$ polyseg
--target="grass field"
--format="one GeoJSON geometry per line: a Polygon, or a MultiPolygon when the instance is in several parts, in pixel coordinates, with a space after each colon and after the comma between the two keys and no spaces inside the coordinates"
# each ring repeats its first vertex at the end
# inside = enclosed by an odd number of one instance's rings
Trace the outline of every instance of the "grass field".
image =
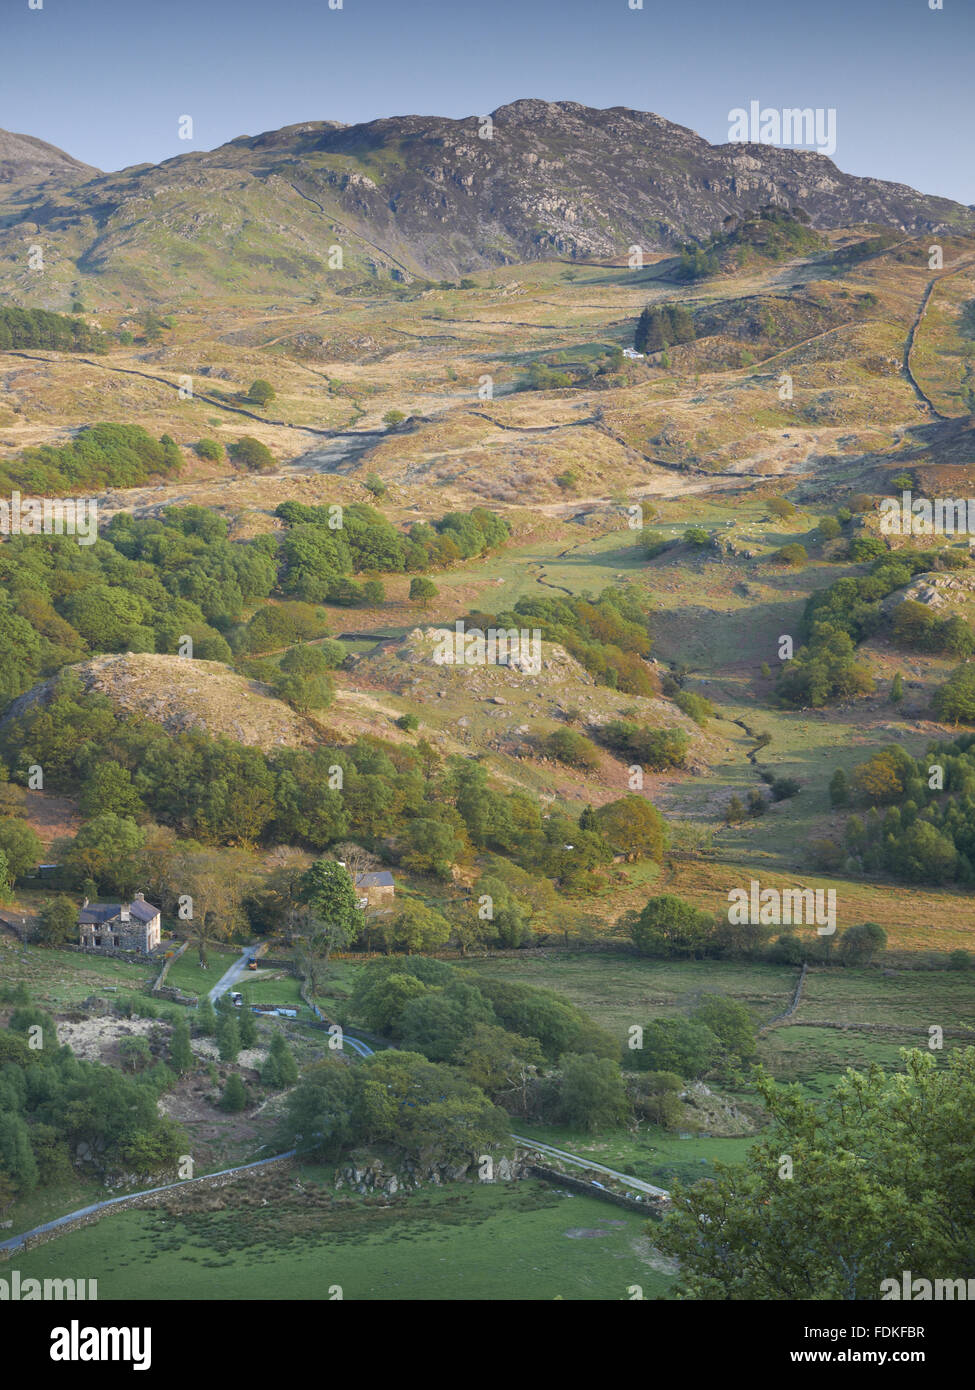
{"type": "MultiPolygon", "coordinates": [[[[644,1218],[594,1199],[560,1193],[556,1188],[534,1181],[493,1185],[456,1185],[448,1190],[420,1192],[387,1205],[356,1199],[308,1208],[293,1194],[261,1209],[200,1212],[174,1216],[162,1211],[133,1211],[115,1215],[16,1257],[21,1276],[97,1278],[99,1300],[235,1299],[328,1300],[337,1284],[346,1300],[628,1300],[632,1285],[640,1285],[646,1299],[664,1294],[671,1278],[646,1235],[644,1218]]],[[[301,1183],[314,1182],[315,1173],[302,1170],[301,1183]]]]}
{"type": "Polygon", "coordinates": [[[209,948],[207,952],[208,968],[205,972],[200,968],[197,948],[192,943],[179,959],[174,961],[166,977],[166,983],[189,993],[201,997],[211,990],[226,971],[240,959],[241,953],[240,949],[224,948],[209,948]]]}

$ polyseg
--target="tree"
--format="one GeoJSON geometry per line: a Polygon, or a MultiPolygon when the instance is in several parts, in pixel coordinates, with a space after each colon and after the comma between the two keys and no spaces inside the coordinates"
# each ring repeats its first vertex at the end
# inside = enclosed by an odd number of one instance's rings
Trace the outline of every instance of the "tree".
{"type": "Polygon", "coordinates": [[[141,1072],[151,1063],[152,1057],[151,1049],[147,1039],[140,1036],[122,1038],[119,1043],[119,1052],[124,1071],[141,1072]]]}
{"type": "Polygon", "coordinates": [[[216,1015],[208,995],[200,1000],[196,1013],[196,1025],[201,1035],[210,1036],[215,1033],[217,1022],[216,1015]]]}
{"type": "Polygon", "coordinates": [[[415,576],[410,583],[409,597],[410,601],[416,602],[425,609],[431,601],[439,596],[439,589],[431,580],[423,576],[415,576]]]}
{"type": "Polygon", "coordinates": [[[60,945],[70,940],[76,935],[78,928],[78,909],[70,899],[62,896],[51,901],[43,907],[39,916],[37,939],[47,945],[60,945]]]}
{"type": "Polygon", "coordinates": [[[180,1016],[174,1022],[170,1039],[169,1056],[169,1066],[179,1075],[183,1075],[192,1069],[194,1065],[194,1059],[190,1041],[190,1031],[188,1021],[180,1016]]]}
{"type": "Polygon", "coordinates": [[[796,506],[784,498],[779,497],[770,499],[767,504],[769,512],[778,519],[788,519],[796,516],[796,506]]]}
{"type": "Polygon", "coordinates": [[[725,820],[728,825],[740,823],[746,816],[746,807],[737,794],[733,794],[728,803],[725,812],[725,820]]]}
{"type": "Polygon", "coordinates": [[[660,1071],[651,1071],[627,1081],[627,1093],[634,1110],[645,1119],[668,1130],[680,1129],[683,1118],[683,1108],[680,1097],[684,1084],[680,1076],[672,1072],[660,1071]]]}
{"type": "Polygon", "coordinates": [[[887,933],[876,923],[868,922],[850,927],[843,933],[839,943],[838,954],[844,964],[868,964],[877,954],[885,949],[887,942],[887,933]]]}
{"type": "Polygon", "coordinates": [[[700,1003],[692,1015],[692,1019],[705,1025],[719,1040],[725,1050],[735,1058],[744,1062],[754,1057],[756,1050],[756,1033],[754,1021],[747,1007],[735,1000],[726,997],[706,994],[702,996],[700,1003]]]}
{"type": "Polygon", "coordinates": [[[450,935],[451,925],[442,914],[428,907],[417,899],[404,899],[391,924],[393,943],[408,954],[415,952],[429,952],[446,943],[450,935]]]}
{"type": "Polygon", "coordinates": [[[384,414],[383,418],[383,422],[387,427],[391,429],[403,423],[406,418],[405,414],[401,411],[396,409],[391,409],[384,414]]]}
{"type": "Polygon", "coordinates": [[[0,1112],[0,1175],[5,1174],[15,1186],[19,1195],[27,1195],[38,1185],[38,1168],[31,1145],[28,1127],[24,1119],[18,1114],[0,1112]]]}
{"type": "Polygon", "coordinates": [[[250,1008],[244,1005],[237,1012],[237,1023],[241,1046],[244,1050],[252,1047],[258,1042],[258,1035],[255,1017],[250,1008]]]}
{"type": "Polygon", "coordinates": [[[179,895],[188,901],[187,906],[193,915],[186,919],[186,935],[196,944],[200,968],[208,969],[208,948],[216,942],[227,940],[236,929],[244,924],[243,897],[254,870],[247,855],[226,850],[216,851],[207,850],[182,854],[174,871],[179,888],[179,895]]]}
{"type": "Polygon", "coordinates": [[[250,471],[272,470],[276,462],[268,447],[252,436],[243,436],[228,447],[228,451],[233,461],[250,471]]]}
{"type": "Polygon", "coordinates": [[[946,682],[935,691],[932,703],[937,719],[954,724],[963,723],[968,724],[975,723],[975,665],[965,664],[956,668],[951,674],[946,682]]]}
{"type": "Polygon", "coordinates": [[[898,704],[903,700],[904,695],[903,678],[901,672],[897,671],[894,676],[891,687],[890,696],[891,703],[898,704]]]}
{"type": "Polygon", "coordinates": [[[601,806],[594,814],[595,823],[615,852],[623,854],[627,860],[649,860],[660,862],[666,842],[666,825],[657,808],[646,798],[631,794],[601,806]]]}
{"type": "Polygon", "coordinates": [[[406,832],[408,848],[403,857],[404,866],[420,873],[430,873],[443,880],[449,879],[451,868],[464,851],[464,844],[454,827],[446,820],[415,817],[407,823],[406,832]]]}
{"type": "Polygon", "coordinates": [[[273,1037],[262,1074],[262,1080],[274,1089],[284,1089],[294,1085],[298,1079],[298,1068],[295,1059],[282,1034],[277,1031],[273,1037]]]}
{"type": "Polygon", "coordinates": [[[849,784],[845,771],[840,767],[833,775],[830,781],[829,788],[830,801],[832,806],[846,806],[849,801],[849,784]]]}
{"type": "Polygon", "coordinates": [[[217,1017],[216,1030],[216,1037],[220,1059],[225,1062],[232,1062],[236,1061],[240,1048],[240,1037],[236,1019],[232,1014],[226,1011],[221,1011],[217,1017]]]}
{"type": "Polygon", "coordinates": [[[639,1070],[673,1072],[690,1079],[698,1079],[714,1068],[720,1056],[721,1044],[709,1027],[698,1019],[675,1018],[677,1019],[655,1020],[644,1026],[641,1047],[627,1053],[628,1064],[639,1070]]]}
{"type": "Polygon", "coordinates": [[[400,1017],[400,1027],[404,1044],[408,1050],[422,1053],[433,1061],[446,1062],[455,1060],[462,1045],[478,1024],[492,1024],[497,1021],[492,1007],[476,986],[458,980],[450,982],[445,988],[428,990],[405,1006],[400,1017]]]}
{"type": "Polygon", "coordinates": [[[0,820],[0,849],[6,857],[10,880],[14,881],[37,867],[42,848],[40,839],[31,827],[24,821],[12,817],[0,820]]]}
{"type": "Polygon", "coordinates": [[[103,812],[83,824],[74,839],[65,845],[61,863],[80,876],[94,880],[100,887],[128,896],[135,890],[138,880],[138,856],[144,841],[144,833],[130,817],[120,816],[112,812],[103,812]]]}
{"type": "Polygon", "coordinates": [[[260,408],[265,408],[276,396],[276,392],[269,382],[263,379],[256,379],[251,385],[246,398],[249,402],[257,404],[260,408]]]}
{"type": "Polygon", "coordinates": [[[811,1296],[827,1300],[878,1300],[894,1285],[899,1291],[904,1270],[916,1280],[975,1274],[975,1048],[954,1049],[941,1061],[925,1051],[902,1051],[906,1072],[887,1075],[878,1066],[865,1073],[848,1071],[828,1101],[806,1101],[797,1085],[779,1088],[763,1073],[756,1079],[772,1124],[740,1164],[715,1164],[715,1178],[690,1187],[678,1182],[672,1188],[673,1209],[665,1223],[654,1227],[654,1242],[680,1263],[677,1297],[694,1300],[803,1301],[811,1296]],[[790,1158],[789,1179],[782,1179],[783,1154],[790,1158]]]}
{"type": "Polygon", "coordinates": [[[228,1078],[219,1103],[221,1108],[230,1113],[237,1113],[245,1109],[247,1104],[247,1093],[240,1075],[234,1072],[228,1078]]]}
{"type": "Polygon", "coordinates": [[[621,1125],[630,1111],[619,1065],[610,1059],[592,1054],[568,1053],[559,1058],[559,1068],[561,1072],[559,1109],[562,1121],[571,1127],[592,1131],[621,1125]]]}
{"type": "Polygon", "coordinates": [[[365,919],[358,903],[357,893],[351,876],[347,868],[333,860],[323,858],[315,862],[302,877],[299,890],[301,899],[307,904],[311,912],[310,939],[314,952],[322,956],[326,965],[332,949],[343,949],[352,943],[363,928],[365,919]]]}
{"type": "Polygon", "coordinates": [[[664,956],[697,956],[705,954],[714,930],[714,921],[712,916],[673,894],[665,894],[650,899],[631,927],[631,936],[641,954],[664,956]]]}
{"type": "Polygon", "coordinates": [[[113,760],[107,759],[98,763],[84,781],[79,802],[80,813],[86,817],[96,817],[109,808],[116,814],[134,819],[145,814],[145,806],[132,784],[130,771],[113,760]]]}
{"type": "Polygon", "coordinates": [[[501,1095],[520,1098],[523,1107],[528,1086],[544,1063],[544,1057],[538,1040],[521,1036],[494,1025],[479,1023],[459,1046],[456,1059],[473,1083],[494,1099],[501,1095]]]}

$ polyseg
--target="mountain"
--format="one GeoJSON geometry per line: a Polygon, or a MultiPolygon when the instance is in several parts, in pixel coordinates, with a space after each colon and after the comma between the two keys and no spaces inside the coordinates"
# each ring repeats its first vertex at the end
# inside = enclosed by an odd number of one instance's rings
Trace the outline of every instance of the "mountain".
{"type": "Polygon", "coordinates": [[[6,195],[13,189],[53,182],[69,184],[84,182],[98,175],[100,171],[74,158],[55,146],[33,137],[0,129],[0,194],[6,195]]]}
{"type": "MultiPolygon", "coordinates": [[[[975,230],[975,210],[898,184],[846,175],[822,154],[752,144],[711,145],[697,134],[656,115],[622,108],[599,110],[573,103],[520,100],[492,112],[492,139],[480,138],[481,118],[398,117],[349,126],[317,121],[233,140],[217,149],[94,177],[71,189],[43,187],[0,221],[0,287],[19,294],[32,285],[22,265],[7,266],[26,236],[42,232],[52,267],[45,288],[50,299],[89,273],[104,276],[106,290],[166,298],[205,293],[291,290],[328,275],[331,284],[380,272],[398,279],[456,277],[479,269],[549,257],[602,260],[623,257],[631,244],[661,251],[717,231],[725,217],[769,203],[802,207],[818,229],[872,223],[913,234],[975,230]],[[342,246],[345,270],[328,268],[329,247],[342,246]]],[[[12,136],[22,169],[34,148],[84,169],[42,143],[12,136]]]]}

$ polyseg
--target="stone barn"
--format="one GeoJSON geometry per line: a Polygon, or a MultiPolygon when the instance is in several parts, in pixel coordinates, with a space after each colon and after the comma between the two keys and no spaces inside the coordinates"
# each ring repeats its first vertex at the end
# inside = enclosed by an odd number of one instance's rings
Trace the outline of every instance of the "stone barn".
{"type": "Polygon", "coordinates": [[[355,884],[360,908],[376,908],[392,904],[395,896],[395,884],[392,874],[388,871],[378,871],[358,875],[355,884]]]}

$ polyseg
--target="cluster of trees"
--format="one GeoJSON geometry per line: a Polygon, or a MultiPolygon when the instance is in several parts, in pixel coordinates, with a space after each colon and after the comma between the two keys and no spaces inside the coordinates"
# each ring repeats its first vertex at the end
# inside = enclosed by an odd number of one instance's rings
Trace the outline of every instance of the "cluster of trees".
{"type": "MultiPolygon", "coordinates": [[[[895,606],[885,618],[881,602],[921,572],[962,568],[968,564],[967,556],[951,551],[886,551],[881,543],[869,537],[856,540],[879,548],[859,557],[873,560],[868,575],[843,578],[810,597],[805,607],[801,631],[806,640],[794,659],[783,664],[777,678],[776,693],[781,702],[792,707],[822,705],[834,699],[847,698],[872,691],[875,686],[867,668],[856,659],[855,644],[884,629],[899,646],[966,657],[975,651],[975,633],[961,617],[941,618],[924,606],[908,599],[895,606]]],[[[966,677],[958,673],[956,683],[935,699],[940,718],[964,718],[956,713],[956,688],[966,686],[966,677]]]]}
{"type": "Polygon", "coordinates": [[[0,471],[0,492],[17,490],[38,495],[56,495],[115,487],[139,486],[154,478],[167,478],[182,469],[182,455],[174,440],[166,434],[157,441],[140,426],[104,423],[83,428],[73,440],[61,446],[45,445],[27,448],[15,459],[5,460],[0,471]]]}
{"type": "Polygon", "coordinates": [[[917,760],[897,744],[877,751],[848,776],[839,769],[829,785],[833,804],[858,808],[847,819],[844,832],[845,855],[838,845],[835,852],[847,873],[870,873],[882,869],[901,881],[969,884],[975,881],[975,733],[946,744],[934,744],[917,760]]]}
{"type": "Polygon", "coordinates": [[[722,231],[713,235],[703,246],[688,244],[683,247],[674,278],[681,281],[692,281],[717,273],[727,261],[741,265],[757,254],[767,260],[778,261],[820,249],[824,246],[823,238],[808,226],[808,215],[799,207],[789,210],[770,204],[740,216],[727,218],[722,231]]]}
{"type": "MultiPolygon", "coordinates": [[[[663,834],[654,810],[625,801],[576,817],[555,811],[544,817],[538,800],[522,792],[500,792],[489,786],[483,765],[458,756],[443,762],[422,740],[414,749],[366,737],[341,748],[279,748],[268,753],[194,730],[172,737],[156,723],[134,715],[121,718],[108,696],[83,692],[75,677],[63,672],[48,704],[31,707],[6,723],[0,736],[0,754],[23,782],[32,763],[43,767],[47,789],[80,795],[85,821],[62,860],[80,876],[118,892],[139,887],[139,876],[165,859],[160,829],[206,846],[300,845],[319,851],[349,838],[376,850],[390,850],[407,869],[449,881],[453,865],[490,852],[535,877],[552,879],[571,892],[599,886],[596,871],[611,860],[614,852],[643,853],[663,834]]],[[[520,898],[528,889],[516,874],[509,884],[520,898]]]]}
{"type": "Polygon", "coordinates": [[[672,1188],[673,1210],[653,1239],[679,1263],[677,1296],[697,1300],[806,1300],[812,1290],[819,1299],[874,1301],[900,1287],[902,1270],[928,1281],[972,1277],[975,1242],[975,1196],[971,1157],[975,1143],[975,1048],[954,1049],[942,1063],[925,1051],[902,1052],[907,1073],[887,1074],[875,1066],[865,1073],[847,1072],[828,1101],[805,1101],[796,1087],[779,1087],[762,1074],[757,1081],[772,1125],[740,1164],[716,1164],[716,1177],[690,1186],[679,1182],[672,1188]]]}
{"type": "Polygon", "coordinates": [[[460,1075],[485,1099],[501,1110],[506,1132],[508,1114],[545,1118],[580,1128],[593,1129],[622,1123],[631,1111],[621,1067],[618,1041],[556,992],[483,977],[429,958],[411,957],[404,960],[372,962],[359,974],[350,1002],[353,1015],[371,1029],[399,1043],[408,1055],[418,1056],[460,1075]]]}
{"type": "Polygon", "coordinates": [[[467,513],[453,512],[433,523],[415,523],[405,535],[368,504],[352,504],[342,509],[340,526],[336,525],[337,515],[334,508],[310,506],[288,500],[275,510],[288,528],[282,546],[282,590],[310,602],[332,601],[347,602],[342,596],[346,589],[355,592],[347,578],[350,573],[372,572],[405,573],[449,566],[499,547],[510,536],[508,522],[484,508],[475,508],[467,513]]]}
{"type": "Polygon", "coordinates": [[[658,693],[658,687],[649,668],[642,658],[649,656],[652,644],[648,617],[632,594],[624,590],[608,588],[596,598],[524,598],[517,601],[513,609],[494,615],[483,612],[469,614],[469,624],[483,628],[493,627],[507,629],[529,627],[538,628],[543,640],[561,644],[602,684],[631,694],[650,695],[658,693]]]}
{"type": "Polygon", "coordinates": [[[776,684],[776,694],[781,703],[794,708],[810,706],[819,708],[832,700],[853,697],[873,691],[875,684],[868,667],[857,659],[853,640],[846,632],[825,622],[815,622],[812,627],[808,642],[799,649],[794,658],[781,665],[776,684]]]}
{"type": "Polygon", "coordinates": [[[22,987],[7,996],[15,1004],[6,1029],[0,1030],[0,1208],[40,1187],[53,1186],[73,1177],[75,1162],[92,1160],[102,1172],[153,1172],[173,1165],[186,1144],[185,1134],[173,1121],[159,1113],[157,1098],[176,1080],[173,1071],[161,1062],[128,1075],[102,1064],[78,1060],[67,1046],[59,1046],[52,1018],[31,1004],[28,992],[22,987]]]}
{"type": "Polygon", "coordinates": [[[601,353],[584,361],[554,362],[535,361],[530,364],[525,375],[516,385],[515,390],[552,390],[589,385],[601,386],[611,384],[609,380],[614,374],[620,372],[624,365],[623,350],[616,345],[603,349],[601,353]]]}
{"type": "Polygon", "coordinates": [[[88,351],[98,353],[107,351],[107,339],[103,333],[90,327],[84,320],[44,310],[0,307],[0,350],[32,348],[59,351],[88,351]]]}
{"type": "Polygon", "coordinates": [[[446,1162],[460,1166],[509,1143],[507,1117],[486,1095],[453,1067],[438,1064],[415,1052],[388,1050],[374,1054],[353,1066],[336,1057],[324,1060],[307,1069],[288,1100],[287,1112],[280,1126],[279,1142],[313,1158],[336,1159],[361,1146],[378,1146],[421,1167],[446,1162]]]}
{"type": "Polygon", "coordinates": [[[696,335],[693,318],[687,309],[680,305],[648,305],[641,313],[635,332],[634,347],[638,352],[651,353],[678,344],[693,340],[696,335]]]}
{"type": "MultiPolygon", "coordinates": [[[[727,913],[715,913],[700,909],[673,893],[652,897],[642,910],[625,914],[621,922],[640,954],[661,959],[751,959],[793,965],[808,961],[849,965],[869,963],[886,945],[886,933],[875,923],[851,925],[839,936],[818,936],[805,940],[790,931],[776,933],[776,927],[759,923],[729,923],[727,913]]],[[[670,1064],[660,1063],[667,1070],[670,1064]]]]}
{"type": "Polygon", "coordinates": [[[944,653],[965,658],[975,653],[975,633],[969,623],[959,616],[940,617],[936,611],[921,603],[906,599],[895,607],[892,615],[891,636],[898,646],[914,650],[937,653],[944,653]]]}
{"type": "Polygon", "coordinates": [[[168,508],[163,520],[138,520],[121,513],[113,517],[104,538],[84,547],[69,537],[11,537],[0,553],[0,698],[5,703],[62,667],[103,651],[178,652],[182,637],[191,636],[195,658],[230,661],[230,637],[246,603],[268,596],[275,582],[274,539],[261,537],[243,546],[229,542],[225,520],[200,507],[168,508]]]}

